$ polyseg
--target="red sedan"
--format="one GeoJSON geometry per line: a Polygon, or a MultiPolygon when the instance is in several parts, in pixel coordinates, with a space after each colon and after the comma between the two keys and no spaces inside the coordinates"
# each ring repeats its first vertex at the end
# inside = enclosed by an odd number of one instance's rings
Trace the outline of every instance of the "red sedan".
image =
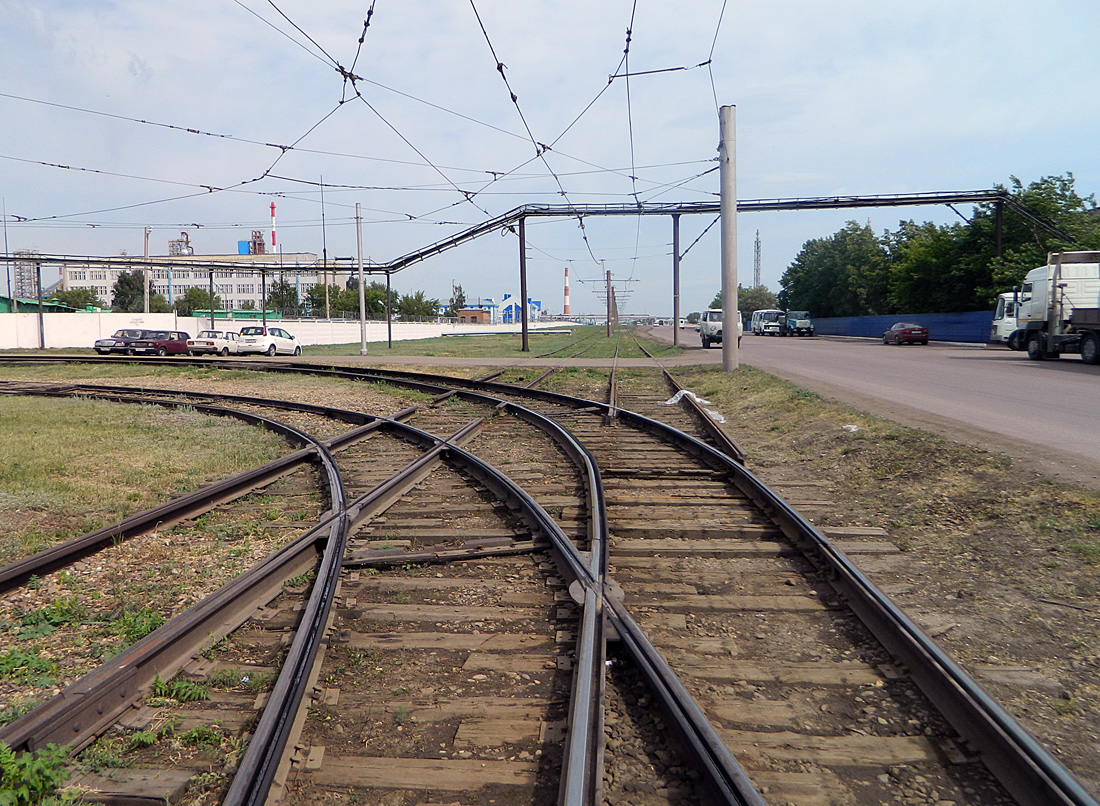
{"type": "Polygon", "coordinates": [[[893,343],[899,345],[907,343],[927,345],[929,340],[929,331],[924,327],[915,323],[898,322],[883,334],[883,344],[893,343]]]}

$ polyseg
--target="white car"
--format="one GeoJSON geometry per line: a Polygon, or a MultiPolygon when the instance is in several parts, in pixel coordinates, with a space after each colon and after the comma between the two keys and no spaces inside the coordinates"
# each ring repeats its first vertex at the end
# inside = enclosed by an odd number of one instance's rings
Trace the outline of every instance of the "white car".
{"type": "Polygon", "coordinates": [[[271,356],[282,354],[298,356],[302,354],[302,349],[295,337],[279,327],[248,326],[241,329],[238,350],[240,354],[259,353],[271,356]]]}
{"type": "Polygon", "coordinates": [[[188,353],[193,356],[211,353],[222,356],[239,353],[239,335],[233,331],[202,330],[195,337],[186,341],[188,353]]]}

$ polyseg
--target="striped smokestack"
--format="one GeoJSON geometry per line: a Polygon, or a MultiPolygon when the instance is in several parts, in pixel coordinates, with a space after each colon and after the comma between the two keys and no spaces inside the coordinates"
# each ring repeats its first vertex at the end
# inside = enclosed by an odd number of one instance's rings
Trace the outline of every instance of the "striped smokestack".
{"type": "Polygon", "coordinates": [[[569,316],[570,312],[570,303],[569,280],[569,269],[566,265],[565,270],[564,301],[563,315],[569,316]]]}

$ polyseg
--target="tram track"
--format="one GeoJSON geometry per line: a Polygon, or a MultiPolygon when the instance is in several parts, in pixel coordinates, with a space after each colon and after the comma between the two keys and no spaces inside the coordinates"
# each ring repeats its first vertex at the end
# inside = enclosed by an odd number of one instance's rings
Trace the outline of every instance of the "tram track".
{"type": "MultiPolygon", "coordinates": [[[[702,786],[729,802],[876,802],[893,797],[956,797],[960,803],[1094,802],[1026,736],[862,577],[830,541],[762,485],[732,457],[698,439],[680,437],[653,418],[629,409],[663,406],[657,394],[620,382],[618,407],[498,384],[411,374],[315,369],[335,376],[401,383],[423,392],[460,398],[455,414],[465,405],[498,410],[494,422],[513,426],[546,414],[570,434],[556,437],[567,463],[581,468],[585,454],[603,471],[587,481],[585,499],[577,497],[577,476],[564,484],[564,472],[519,466],[517,473],[540,471],[525,479],[549,504],[527,513],[564,554],[554,562],[559,576],[569,570],[579,585],[571,592],[581,624],[605,616],[620,638],[613,657],[637,670],[654,692],[669,688],[663,711],[685,732],[693,761],[666,750],[667,760],[639,772],[613,757],[605,783],[593,784],[590,766],[575,796],[590,797],[602,790],[609,802],[647,792],[646,803],[662,803],[699,785],[680,771],[709,765],[725,771],[702,786]],[[610,549],[595,550],[580,537],[581,527],[603,519],[611,531],[610,549]],[[594,556],[608,550],[617,585],[604,575],[594,556]],[[979,760],[996,773],[1009,793],[989,777],[979,760]],[[692,735],[700,720],[714,727],[692,735]],[[622,585],[625,602],[610,594],[622,585]],[[725,748],[748,769],[747,778],[725,748]],[[546,509],[562,508],[547,521],[546,509]]],[[[437,578],[418,570],[407,585],[447,604],[457,587],[432,583],[437,578]]],[[[483,558],[475,562],[499,564],[506,576],[532,576],[516,566],[530,558],[483,558]]],[[[392,597],[395,582],[364,587],[353,600],[392,597]]],[[[493,495],[501,501],[523,497],[522,486],[497,480],[493,495]]],[[[608,729],[619,744],[629,704],[625,696],[608,729]]],[[[446,418],[419,432],[421,440],[438,439],[452,423],[446,418]]],[[[450,458],[462,456],[468,474],[477,461],[457,447],[445,449],[450,458]]],[[[465,750],[483,761],[501,746],[465,750]]],[[[396,700],[389,713],[408,715],[409,705],[396,700]]],[[[463,597],[485,596],[485,587],[473,585],[463,597]]],[[[471,476],[484,484],[489,473],[483,466],[471,476]]],[[[461,502],[468,512],[479,512],[477,499],[461,502]]],[[[860,552],[858,541],[849,540],[844,550],[860,552]]],[[[883,551],[866,540],[862,550],[883,551]]]]}

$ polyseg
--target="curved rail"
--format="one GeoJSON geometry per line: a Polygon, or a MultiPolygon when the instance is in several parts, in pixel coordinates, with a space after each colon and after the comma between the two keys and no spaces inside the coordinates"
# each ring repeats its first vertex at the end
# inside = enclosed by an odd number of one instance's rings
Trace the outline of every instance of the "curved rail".
{"type": "MultiPolygon", "coordinates": [[[[640,414],[619,410],[619,420],[658,435],[714,467],[728,472],[732,481],[766,513],[770,515],[789,538],[803,548],[809,558],[828,573],[835,588],[886,649],[910,669],[915,682],[968,743],[982,753],[985,763],[1010,793],[1022,803],[1044,803],[1092,805],[1096,803],[1080,784],[886,597],[829,540],[733,458],[699,440],[640,414]]],[[[522,396],[607,414],[610,406],[543,391],[437,376],[380,370],[358,371],[343,368],[283,363],[264,367],[273,371],[314,373],[362,379],[388,380],[423,389],[464,388],[471,397],[486,392],[522,396]]],[[[629,618],[611,605],[615,626],[632,635],[629,618]]],[[[596,583],[587,572],[577,578],[588,588],[596,583]]],[[[684,707],[685,722],[694,723],[689,707],[684,707]]],[[[605,595],[605,604],[614,600],[605,595]]],[[[737,785],[736,774],[729,777],[737,785]]]]}

